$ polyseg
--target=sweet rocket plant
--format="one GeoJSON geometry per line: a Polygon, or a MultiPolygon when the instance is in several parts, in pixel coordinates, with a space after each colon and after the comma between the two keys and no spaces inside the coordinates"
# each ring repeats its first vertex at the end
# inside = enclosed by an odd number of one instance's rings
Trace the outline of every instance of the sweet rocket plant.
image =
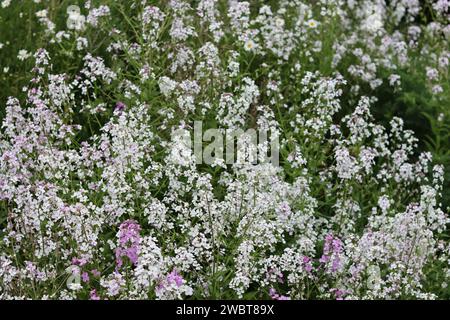
{"type": "MultiPolygon", "coordinates": [[[[30,7],[40,26],[35,35],[44,40],[39,47],[17,53],[29,72],[22,90],[8,95],[0,133],[0,299],[278,299],[449,299],[450,253],[448,209],[442,204],[449,191],[444,166],[427,151],[403,118],[392,114],[385,122],[377,118],[382,89],[400,96],[405,73],[419,74],[425,81],[424,89],[442,107],[448,92],[448,39],[450,31],[446,1],[347,1],[341,0],[297,1],[176,0],[166,1],[91,1],[70,8],[37,1],[30,7]],[[224,143],[201,131],[200,145],[195,145],[194,123],[201,122],[204,130],[265,131],[279,139],[279,164],[250,160],[243,151],[231,165],[218,159],[211,164],[197,162],[194,147],[209,153],[212,143],[225,147],[224,143]],[[431,20],[419,24],[422,15],[429,15],[431,20]],[[187,136],[175,135],[182,128],[187,136]]],[[[14,2],[0,9],[13,15],[14,2]]],[[[444,124],[449,110],[442,111],[444,124]]],[[[266,144],[258,152],[268,151],[266,144]]]]}
{"type": "Polygon", "coordinates": [[[138,254],[139,250],[140,238],[139,233],[141,229],[140,225],[136,222],[132,220],[127,220],[122,223],[119,227],[118,238],[118,246],[115,250],[116,258],[116,262],[117,268],[121,268],[123,264],[123,258],[127,257],[131,263],[131,264],[135,265],[138,260],[138,254]]]}

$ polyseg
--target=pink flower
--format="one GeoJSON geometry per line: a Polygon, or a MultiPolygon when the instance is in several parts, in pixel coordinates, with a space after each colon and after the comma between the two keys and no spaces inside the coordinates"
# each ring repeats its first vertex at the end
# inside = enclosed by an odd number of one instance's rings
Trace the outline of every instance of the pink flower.
{"type": "Polygon", "coordinates": [[[126,220],[120,225],[118,234],[119,240],[119,246],[117,247],[115,252],[116,256],[116,262],[117,268],[122,267],[123,263],[122,257],[128,257],[132,264],[136,266],[138,259],[138,255],[140,240],[140,235],[139,233],[141,229],[140,225],[136,221],[132,220],[126,220]]]}
{"type": "Polygon", "coordinates": [[[96,269],[92,269],[91,272],[95,277],[100,277],[101,273],[96,269]]]}
{"type": "Polygon", "coordinates": [[[94,289],[90,291],[90,300],[100,300],[100,298],[97,294],[96,289],[94,289]]]}
{"type": "Polygon", "coordinates": [[[343,249],[343,245],[341,240],[337,238],[333,237],[333,235],[329,234],[325,238],[325,240],[322,257],[318,260],[322,263],[328,263],[332,259],[333,259],[331,267],[331,271],[334,272],[340,268],[341,264],[340,254],[342,253],[343,249]]]}
{"type": "Polygon", "coordinates": [[[278,294],[274,288],[270,288],[272,289],[269,289],[269,293],[270,297],[274,300],[290,300],[290,298],[286,296],[280,295],[278,294]]]}
{"type": "Polygon", "coordinates": [[[175,269],[167,276],[167,280],[166,278],[168,284],[174,283],[179,287],[183,284],[184,280],[181,275],[179,275],[175,269]]]}
{"type": "Polygon", "coordinates": [[[283,274],[279,274],[277,279],[279,283],[284,283],[284,278],[283,274]]]}
{"type": "Polygon", "coordinates": [[[89,276],[87,272],[83,272],[81,276],[81,277],[84,283],[85,281],[85,283],[89,282],[89,276]]]}
{"type": "Polygon", "coordinates": [[[74,265],[83,266],[88,262],[87,259],[83,258],[72,258],[72,264],[74,265]]]}
{"type": "Polygon", "coordinates": [[[312,259],[306,256],[304,256],[302,260],[302,263],[305,270],[309,273],[313,270],[312,264],[311,263],[312,259]]]}
{"type": "Polygon", "coordinates": [[[173,285],[174,285],[178,288],[182,286],[185,281],[181,275],[174,269],[171,273],[169,273],[166,277],[162,279],[156,287],[156,289],[155,289],[157,293],[161,293],[165,288],[169,288],[173,285]]]}
{"type": "Polygon", "coordinates": [[[329,290],[332,292],[334,292],[336,299],[337,300],[344,300],[344,295],[347,293],[345,292],[347,291],[343,290],[337,288],[333,288],[329,290]]]}

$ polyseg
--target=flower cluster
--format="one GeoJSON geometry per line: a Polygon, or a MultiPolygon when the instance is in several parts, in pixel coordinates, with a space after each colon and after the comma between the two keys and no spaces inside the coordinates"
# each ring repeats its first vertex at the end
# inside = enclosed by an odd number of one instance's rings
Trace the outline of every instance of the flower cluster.
{"type": "Polygon", "coordinates": [[[141,240],[139,234],[141,228],[136,222],[131,220],[127,220],[122,223],[119,228],[118,237],[118,246],[115,250],[117,268],[121,268],[123,264],[123,258],[127,257],[134,266],[138,260],[139,245],[141,240]]]}
{"type": "MultiPolygon", "coordinates": [[[[316,1],[282,0],[269,5],[264,1],[210,0],[130,1],[127,7],[119,1],[85,1],[84,7],[59,8],[68,24],[57,23],[43,1],[34,7],[42,27],[42,48],[16,51],[18,64],[33,63],[24,91],[7,99],[0,137],[0,299],[181,299],[186,298],[337,299],[450,298],[450,243],[448,239],[448,211],[441,203],[447,192],[444,167],[437,163],[401,117],[391,117],[385,124],[376,117],[376,106],[382,97],[377,90],[383,87],[394,95],[402,89],[404,74],[417,67],[436,102],[448,91],[448,5],[442,0],[432,2],[433,21],[423,25],[416,22],[422,9],[420,1],[352,1],[332,0],[316,1]],[[178,129],[193,130],[195,121],[202,121],[204,129],[268,131],[279,139],[279,164],[246,162],[198,164],[189,137],[173,135],[178,129]]],[[[3,0],[3,11],[15,6],[3,0]]]]}

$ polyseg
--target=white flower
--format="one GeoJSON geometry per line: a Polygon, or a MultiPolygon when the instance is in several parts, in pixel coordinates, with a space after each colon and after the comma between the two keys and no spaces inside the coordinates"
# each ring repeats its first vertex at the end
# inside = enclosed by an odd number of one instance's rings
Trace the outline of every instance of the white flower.
{"type": "Polygon", "coordinates": [[[244,49],[247,51],[253,51],[256,46],[255,42],[252,40],[250,39],[245,42],[244,49]]]}
{"type": "Polygon", "coordinates": [[[17,57],[19,60],[23,61],[29,58],[31,55],[27,50],[23,49],[19,51],[17,57]]]}
{"type": "Polygon", "coordinates": [[[167,97],[174,91],[178,84],[177,83],[177,82],[165,76],[164,76],[159,79],[159,87],[162,94],[167,97]]]}
{"type": "Polygon", "coordinates": [[[367,18],[364,23],[363,28],[368,31],[373,32],[375,32],[382,28],[383,26],[382,16],[378,13],[374,13],[368,17],[367,18]]]}
{"type": "Polygon", "coordinates": [[[35,13],[36,17],[40,18],[44,18],[47,17],[48,11],[46,9],[38,11],[35,13]]]}
{"type": "Polygon", "coordinates": [[[67,25],[68,29],[75,30],[83,30],[84,28],[86,18],[82,15],[74,15],[69,17],[67,21],[67,25]]]}
{"type": "Polygon", "coordinates": [[[68,288],[73,291],[78,291],[82,289],[82,285],[78,282],[73,282],[69,284],[68,283],[68,288]]]}
{"type": "Polygon", "coordinates": [[[392,86],[397,86],[401,84],[400,79],[401,77],[399,75],[395,74],[391,74],[389,77],[389,84],[392,86]]]}
{"type": "Polygon", "coordinates": [[[311,19],[306,22],[306,23],[308,27],[312,28],[316,28],[318,26],[318,22],[316,20],[312,19],[311,19]]]}
{"type": "Polygon", "coordinates": [[[80,9],[77,5],[72,5],[67,8],[68,19],[67,20],[67,25],[68,29],[74,30],[78,30],[79,31],[84,29],[86,19],[85,16],[80,14],[80,9]]]}
{"type": "Polygon", "coordinates": [[[386,213],[388,209],[389,209],[391,204],[389,198],[385,195],[384,195],[380,197],[378,201],[378,205],[381,209],[383,213],[386,213]]]}
{"type": "Polygon", "coordinates": [[[11,2],[11,0],[3,0],[1,4],[2,8],[5,8],[9,6],[11,2]]]}
{"type": "Polygon", "coordinates": [[[284,19],[280,18],[276,18],[275,21],[275,25],[280,28],[284,26],[285,24],[285,23],[284,19]]]}
{"type": "Polygon", "coordinates": [[[75,16],[80,15],[80,8],[76,5],[72,5],[68,6],[66,11],[69,16],[75,16]]]}
{"type": "Polygon", "coordinates": [[[442,86],[438,85],[434,85],[432,88],[433,95],[434,94],[438,94],[443,92],[443,90],[442,86]]]}

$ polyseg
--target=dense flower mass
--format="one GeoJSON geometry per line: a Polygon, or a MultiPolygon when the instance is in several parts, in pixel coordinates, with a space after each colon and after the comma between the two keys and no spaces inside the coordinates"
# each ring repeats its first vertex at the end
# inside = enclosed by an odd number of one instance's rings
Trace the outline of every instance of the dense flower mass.
{"type": "MultiPolygon", "coordinates": [[[[426,83],[422,89],[441,107],[449,93],[449,1],[382,0],[258,1],[217,0],[123,1],[81,1],[84,6],[60,6],[43,1],[28,1],[38,27],[34,36],[42,40],[38,48],[23,48],[15,54],[16,63],[30,68],[23,89],[8,95],[0,134],[0,299],[182,299],[187,298],[302,299],[450,299],[450,253],[448,208],[442,204],[449,191],[442,157],[433,158],[402,117],[392,113],[384,121],[377,110],[384,92],[399,96],[407,74],[416,74],[426,83]],[[244,143],[236,148],[245,151],[232,164],[218,158],[211,164],[199,163],[194,148],[211,150],[209,143],[223,145],[223,141],[201,132],[200,146],[174,132],[185,130],[195,141],[194,126],[200,120],[205,130],[266,131],[278,140],[279,163],[250,161],[251,143],[244,143]]],[[[18,13],[15,2],[1,1],[1,17],[18,13]]],[[[450,115],[447,104],[437,123],[445,124],[450,115]]],[[[13,45],[0,37],[0,52],[13,45]]],[[[267,151],[268,145],[258,145],[258,151],[267,151]]]]}
{"type": "Polygon", "coordinates": [[[123,263],[123,258],[126,257],[129,259],[132,264],[136,264],[138,260],[139,245],[140,241],[139,233],[141,228],[136,222],[131,220],[127,220],[122,223],[119,228],[118,239],[119,237],[119,244],[115,251],[117,268],[122,267],[123,263]]]}

